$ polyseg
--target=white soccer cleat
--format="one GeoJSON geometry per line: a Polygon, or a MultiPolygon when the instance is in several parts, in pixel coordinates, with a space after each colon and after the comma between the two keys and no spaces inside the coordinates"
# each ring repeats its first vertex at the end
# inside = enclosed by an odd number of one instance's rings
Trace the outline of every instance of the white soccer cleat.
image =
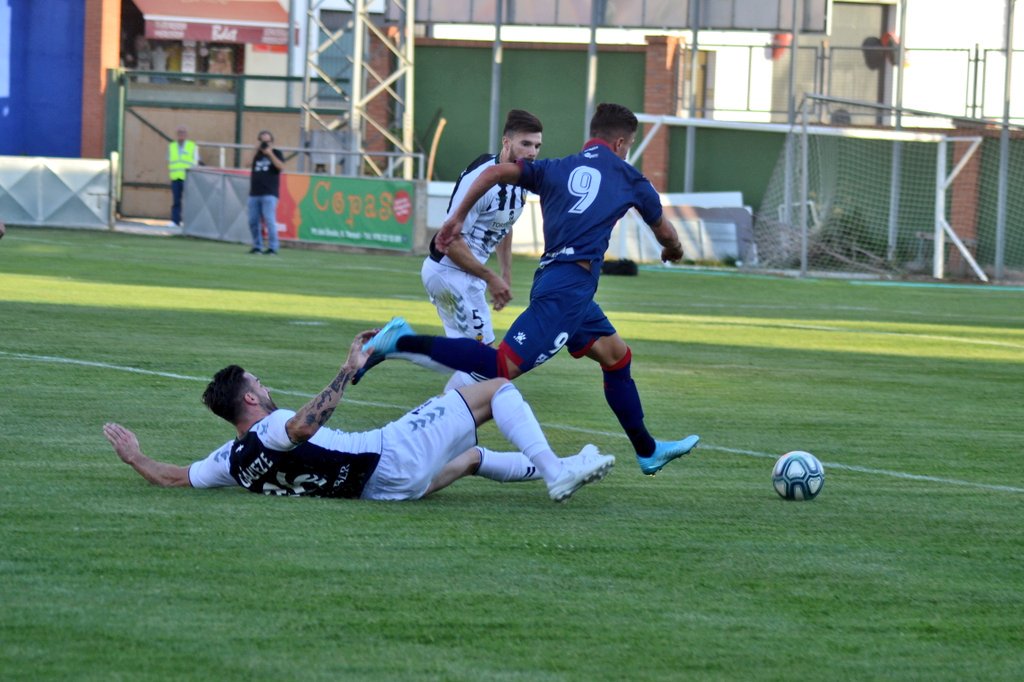
{"type": "Polygon", "coordinates": [[[567,500],[583,485],[600,481],[610,472],[615,462],[615,457],[610,455],[601,455],[597,447],[589,443],[576,455],[562,459],[563,466],[562,471],[556,480],[548,484],[549,498],[556,502],[563,502],[567,500]]]}

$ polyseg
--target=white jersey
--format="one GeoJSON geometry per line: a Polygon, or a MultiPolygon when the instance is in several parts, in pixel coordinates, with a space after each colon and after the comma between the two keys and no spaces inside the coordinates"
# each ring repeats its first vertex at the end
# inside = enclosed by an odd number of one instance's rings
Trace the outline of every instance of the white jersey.
{"type": "Polygon", "coordinates": [[[255,424],[244,437],[229,441],[202,460],[192,463],[187,474],[194,488],[241,486],[253,492],[272,495],[303,495],[388,500],[418,499],[426,493],[432,481],[449,461],[476,444],[476,425],[472,413],[460,393],[454,391],[431,399],[380,429],[355,434],[322,426],[308,442],[295,445],[288,437],[285,424],[296,413],[280,408],[255,424]]]}
{"type": "MultiPolygon", "coordinates": [[[[447,336],[454,338],[470,338],[490,345],[495,339],[486,293],[487,287],[483,280],[467,272],[436,248],[435,240],[431,238],[430,251],[421,268],[421,276],[425,288],[437,310],[447,336]]],[[[472,207],[463,224],[462,236],[470,251],[481,264],[485,263],[501,241],[507,237],[513,225],[522,213],[528,192],[513,185],[500,184],[491,188],[472,207]]],[[[460,205],[469,188],[481,173],[499,162],[496,156],[488,154],[479,157],[462,173],[452,193],[448,208],[448,216],[460,205]]],[[[448,389],[461,385],[448,383],[448,389]]]]}
{"type": "Polygon", "coordinates": [[[286,424],[296,414],[291,410],[279,409],[252,425],[246,436],[228,442],[202,460],[193,463],[188,470],[191,486],[199,488],[239,485],[252,491],[267,494],[343,497],[359,496],[367,479],[374,472],[383,451],[382,430],[352,433],[325,427],[319,429],[308,442],[294,444],[287,435],[286,424]]]}
{"type": "MultiPolygon", "coordinates": [[[[463,223],[462,236],[470,251],[483,264],[487,261],[498,245],[508,234],[523,211],[527,194],[526,190],[513,185],[499,184],[487,191],[472,207],[463,223]]],[[[476,178],[488,168],[498,163],[497,156],[488,154],[479,157],[463,171],[452,193],[448,207],[447,218],[458,207],[476,178]]],[[[445,256],[436,251],[431,241],[431,259],[451,267],[458,267],[445,256]]]]}

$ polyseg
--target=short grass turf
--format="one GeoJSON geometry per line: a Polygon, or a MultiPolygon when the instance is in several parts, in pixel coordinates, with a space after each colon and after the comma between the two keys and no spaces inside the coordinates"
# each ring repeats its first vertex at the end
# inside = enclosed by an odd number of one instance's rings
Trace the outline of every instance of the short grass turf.
{"type": "MultiPolygon", "coordinates": [[[[1024,291],[997,287],[908,287],[645,269],[635,278],[603,277],[598,299],[634,351],[633,369],[655,437],[703,436],[702,447],[653,478],[643,477],[602,395],[599,368],[563,353],[517,382],[559,453],[572,454],[588,441],[619,457],[613,474],[564,505],[550,504],[541,484],[508,484],[469,478],[425,501],[406,503],[264,498],[238,490],[168,490],[153,488],[117,459],[100,433],[103,422],[116,419],[136,431],[148,455],[183,465],[203,457],[233,433],[198,402],[205,380],[226,363],[239,363],[261,376],[281,405],[296,408],[332,378],[354,334],[400,313],[422,332],[441,332],[419,282],[420,258],[285,249],[279,258],[250,256],[242,246],[174,238],[12,228],[0,244],[0,548],[0,678],[13,679],[679,680],[821,679],[1018,680],[1024,677],[1024,291]],[[813,502],[782,502],[769,485],[773,459],[792,448],[810,450],[826,464],[825,491],[813,502]]],[[[348,392],[331,425],[355,431],[382,425],[441,389],[444,377],[396,360],[383,364],[348,392]]],[[[516,258],[513,306],[494,317],[500,335],[526,303],[534,262],[516,258]]],[[[508,449],[490,424],[480,430],[481,443],[508,449]]]]}

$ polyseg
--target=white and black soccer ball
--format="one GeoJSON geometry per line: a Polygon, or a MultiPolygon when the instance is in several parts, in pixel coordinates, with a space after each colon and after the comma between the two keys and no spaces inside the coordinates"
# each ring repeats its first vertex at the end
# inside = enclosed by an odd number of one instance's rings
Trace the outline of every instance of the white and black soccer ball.
{"type": "Polygon", "coordinates": [[[821,463],[813,454],[803,451],[792,451],[780,457],[773,468],[772,477],[773,487],[782,498],[789,500],[809,500],[815,498],[820,492],[824,484],[825,471],[821,463]]]}

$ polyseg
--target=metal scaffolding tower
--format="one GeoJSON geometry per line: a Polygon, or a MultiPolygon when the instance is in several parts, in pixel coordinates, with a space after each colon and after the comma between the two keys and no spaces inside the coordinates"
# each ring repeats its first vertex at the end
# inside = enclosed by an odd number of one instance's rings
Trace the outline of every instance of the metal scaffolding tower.
{"type": "Polygon", "coordinates": [[[337,14],[345,19],[340,26],[328,26],[321,9],[337,9],[339,3],[325,0],[306,0],[306,58],[303,70],[302,127],[304,145],[310,150],[311,170],[315,170],[317,159],[329,159],[332,172],[336,159],[340,159],[343,174],[412,178],[422,174],[422,155],[415,153],[413,132],[414,58],[413,42],[415,14],[412,0],[349,0],[347,10],[337,14]],[[343,53],[344,68],[328,68],[327,55],[336,56],[343,53]],[[420,170],[415,174],[413,160],[420,158],[420,170]]]}

